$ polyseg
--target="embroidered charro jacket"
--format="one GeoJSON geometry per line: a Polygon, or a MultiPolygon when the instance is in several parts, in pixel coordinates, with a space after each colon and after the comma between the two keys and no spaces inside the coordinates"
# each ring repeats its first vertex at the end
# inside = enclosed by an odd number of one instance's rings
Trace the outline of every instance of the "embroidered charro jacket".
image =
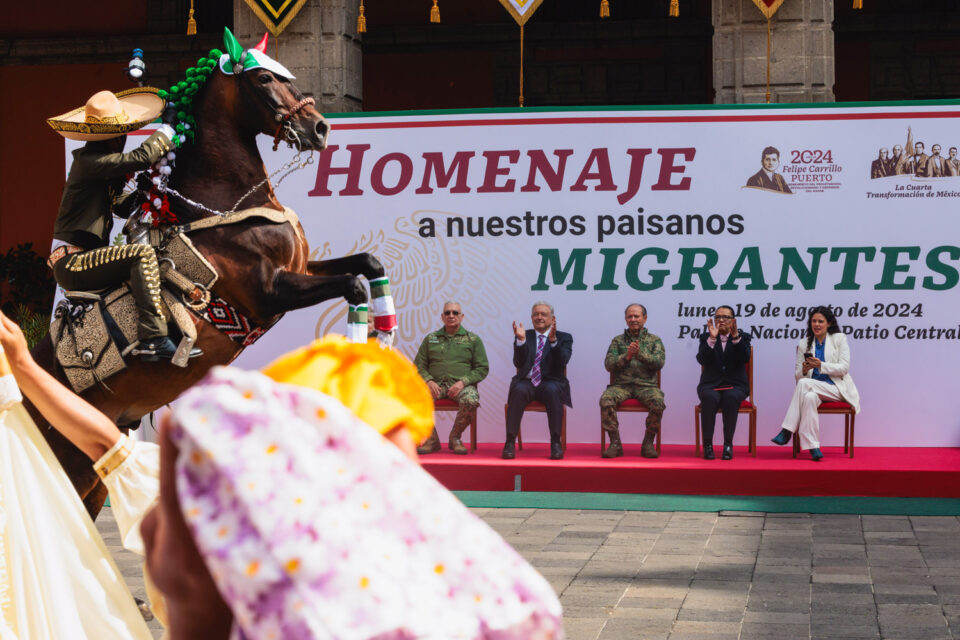
{"type": "Polygon", "coordinates": [[[58,214],[55,222],[54,235],[55,239],[89,250],[108,245],[112,224],[112,210],[115,200],[122,192],[126,174],[147,169],[173,147],[164,133],[156,132],[137,148],[127,153],[111,153],[101,142],[90,142],[73,152],[74,160],[64,189],[58,214]]]}

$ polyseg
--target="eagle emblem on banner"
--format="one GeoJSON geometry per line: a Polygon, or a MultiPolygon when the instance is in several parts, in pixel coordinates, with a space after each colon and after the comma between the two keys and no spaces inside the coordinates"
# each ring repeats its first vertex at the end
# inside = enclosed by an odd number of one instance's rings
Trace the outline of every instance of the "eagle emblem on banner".
{"type": "Polygon", "coordinates": [[[264,24],[274,37],[279,36],[296,16],[304,5],[307,0],[245,0],[246,3],[255,14],[264,24]]]}
{"type": "Polygon", "coordinates": [[[507,10],[518,24],[518,25],[523,26],[527,20],[531,17],[544,0],[500,0],[500,2],[507,10]]]}
{"type": "Polygon", "coordinates": [[[781,6],[785,0],[753,0],[754,3],[767,19],[771,19],[781,6]]]}

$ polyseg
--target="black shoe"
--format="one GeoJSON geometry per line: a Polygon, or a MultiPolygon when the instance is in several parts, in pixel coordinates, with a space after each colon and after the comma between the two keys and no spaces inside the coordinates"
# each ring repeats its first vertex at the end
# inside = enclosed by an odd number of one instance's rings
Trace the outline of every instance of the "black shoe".
{"type": "Polygon", "coordinates": [[[715,458],[713,446],[712,444],[704,444],[703,446],[704,456],[703,456],[705,460],[714,460],[715,458]]]}
{"type": "Polygon", "coordinates": [[[168,336],[164,336],[145,343],[141,343],[138,347],[137,352],[142,360],[148,362],[155,362],[161,359],[172,359],[178,348],[168,336]]]}
{"type": "Polygon", "coordinates": [[[818,462],[823,459],[824,455],[819,448],[814,448],[810,450],[812,460],[818,462]]]}
{"type": "Polygon", "coordinates": [[[516,455],[515,450],[515,444],[512,442],[506,442],[502,450],[501,459],[514,459],[516,455]]]}
{"type": "Polygon", "coordinates": [[[722,460],[732,460],[733,454],[732,445],[726,443],[723,447],[722,456],[722,460]]]}
{"type": "Polygon", "coordinates": [[[558,442],[552,442],[550,448],[550,460],[558,460],[563,459],[564,455],[562,444],[558,442]]]}
{"type": "Polygon", "coordinates": [[[792,435],[792,433],[786,429],[782,429],[771,441],[776,444],[781,446],[789,443],[792,435]]]}

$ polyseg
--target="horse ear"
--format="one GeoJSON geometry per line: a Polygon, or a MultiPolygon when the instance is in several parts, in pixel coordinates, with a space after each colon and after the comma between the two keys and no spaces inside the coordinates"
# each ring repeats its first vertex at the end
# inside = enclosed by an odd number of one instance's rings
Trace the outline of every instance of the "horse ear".
{"type": "Polygon", "coordinates": [[[268,38],[269,32],[265,32],[264,36],[260,41],[254,48],[262,53],[266,53],[266,50],[268,42],[268,38]]]}
{"type": "Polygon", "coordinates": [[[243,52],[243,48],[228,27],[224,27],[224,46],[233,63],[238,63],[243,52]]]}

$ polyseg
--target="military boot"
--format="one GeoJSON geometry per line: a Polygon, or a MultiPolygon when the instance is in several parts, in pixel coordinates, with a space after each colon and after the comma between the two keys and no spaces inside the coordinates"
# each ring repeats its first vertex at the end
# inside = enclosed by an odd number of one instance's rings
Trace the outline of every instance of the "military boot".
{"type": "Polygon", "coordinates": [[[659,455],[656,448],[656,440],[657,432],[647,429],[642,443],[641,456],[647,458],[658,458],[659,455]]]}
{"type": "Polygon", "coordinates": [[[431,435],[422,445],[417,448],[417,453],[420,455],[425,455],[441,451],[441,443],[435,427],[431,435]]]}
{"type": "Polygon", "coordinates": [[[470,452],[463,444],[461,440],[461,436],[471,422],[472,418],[475,414],[476,408],[471,411],[459,411],[452,427],[448,442],[448,445],[451,452],[458,455],[466,455],[470,452]]]}
{"type": "Polygon", "coordinates": [[[608,433],[610,439],[610,443],[607,449],[602,452],[602,458],[612,458],[619,457],[624,455],[622,445],[618,431],[612,431],[608,433]]]}

